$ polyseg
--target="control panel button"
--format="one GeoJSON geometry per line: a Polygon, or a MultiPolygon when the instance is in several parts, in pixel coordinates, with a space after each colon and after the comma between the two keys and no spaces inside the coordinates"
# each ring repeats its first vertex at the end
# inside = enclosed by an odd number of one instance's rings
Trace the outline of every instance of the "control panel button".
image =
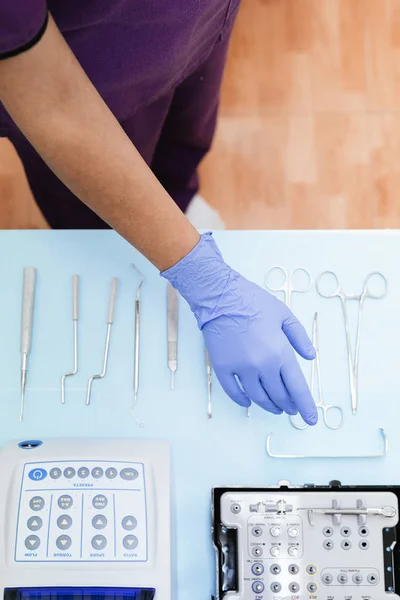
{"type": "Polygon", "coordinates": [[[93,467],[91,474],[94,479],[100,479],[104,474],[104,472],[102,468],[100,467],[95,467],[94,469],[93,467]]]}
{"type": "Polygon", "coordinates": [[[376,575],[372,573],[367,576],[367,580],[369,584],[373,584],[374,585],[378,583],[378,579],[376,575]]]}
{"type": "Polygon", "coordinates": [[[68,467],[64,469],[64,477],[67,479],[72,479],[76,474],[76,473],[75,469],[71,467],[68,467]]]}
{"type": "Polygon", "coordinates": [[[365,550],[367,550],[369,547],[369,542],[366,540],[364,539],[360,541],[359,544],[360,549],[365,550]]]}
{"type": "Polygon", "coordinates": [[[60,529],[65,530],[69,529],[72,525],[72,518],[68,515],[62,515],[58,517],[57,521],[57,525],[60,529]]]}
{"type": "Polygon", "coordinates": [[[363,578],[361,574],[354,574],[352,578],[353,582],[358,585],[359,585],[363,582],[363,578]]]}
{"type": "Polygon", "coordinates": [[[52,468],[50,471],[50,477],[55,480],[59,479],[61,477],[62,473],[61,469],[59,468],[52,468]]]}
{"type": "MultiPolygon", "coordinates": [[[[270,588],[273,593],[278,593],[281,591],[282,587],[280,583],[278,582],[273,582],[272,584],[271,582],[270,588]]],[[[253,591],[259,593],[263,591],[264,590],[264,586],[261,582],[254,582],[257,583],[261,583],[262,587],[262,589],[258,592],[258,591],[254,589],[254,583],[253,586],[253,591]]]]}
{"type": "Polygon", "coordinates": [[[136,528],[137,524],[137,520],[132,516],[127,516],[122,519],[122,526],[124,530],[129,531],[133,530],[136,528]]]}
{"type": "Polygon", "coordinates": [[[350,537],[351,533],[351,529],[348,527],[342,527],[341,531],[341,535],[344,537],[350,537]]]}
{"type": "Polygon", "coordinates": [[[56,540],[56,545],[58,549],[63,550],[68,550],[71,546],[72,542],[71,538],[67,535],[60,535],[56,540]]]}
{"type": "Polygon", "coordinates": [[[252,528],[252,535],[255,537],[261,537],[263,533],[263,531],[261,527],[256,526],[252,528]]]}
{"type": "Polygon", "coordinates": [[[263,574],[264,572],[264,566],[260,563],[256,563],[252,565],[252,572],[254,575],[259,576],[263,574]]]}
{"type": "Polygon", "coordinates": [[[327,573],[323,575],[322,580],[326,585],[328,585],[332,584],[333,580],[333,576],[331,574],[327,573]]]}
{"type": "Polygon", "coordinates": [[[78,477],[82,479],[86,479],[89,475],[90,473],[89,469],[85,467],[80,467],[78,471],[78,477]]]}
{"type": "Polygon", "coordinates": [[[264,590],[265,588],[264,584],[260,581],[257,581],[252,584],[252,588],[253,592],[257,594],[261,594],[264,590]]]}
{"type": "Polygon", "coordinates": [[[257,546],[253,548],[252,551],[253,556],[258,557],[262,556],[263,552],[262,548],[259,546],[257,546]]]}
{"type": "Polygon", "coordinates": [[[306,587],[308,592],[311,593],[315,593],[317,590],[317,584],[313,582],[309,582],[306,587]]]}
{"type": "Polygon", "coordinates": [[[107,507],[108,501],[106,497],[102,494],[97,494],[93,499],[92,503],[94,508],[100,510],[104,509],[107,507]]]}
{"type": "Polygon", "coordinates": [[[326,537],[331,537],[333,534],[333,528],[328,526],[323,529],[323,535],[326,537]]]}
{"type": "Polygon", "coordinates": [[[288,570],[290,574],[294,575],[299,573],[299,566],[295,564],[291,564],[290,566],[289,564],[288,570]]]}
{"type": "Polygon", "coordinates": [[[138,478],[139,474],[138,473],[135,469],[131,468],[126,468],[122,470],[121,470],[120,474],[121,478],[125,480],[132,481],[138,478]]]}
{"type": "Polygon", "coordinates": [[[288,552],[289,556],[293,557],[297,557],[299,554],[299,548],[296,546],[291,546],[288,548],[288,552]]]}
{"type": "Polygon", "coordinates": [[[107,518],[103,515],[96,515],[92,520],[92,525],[95,529],[99,530],[104,529],[107,525],[107,518]]]}
{"type": "Polygon", "coordinates": [[[300,587],[298,583],[296,582],[291,582],[289,585],[289,591],[292,593],[297,593],[299,591],[300,587]]]}
{"type": "Polygon", "coordinates": [[[281,528],[277,526],[275,526],[270,528],[270,535],[273,537],[277,537],[281,535],[281,528]]]}
{"type": "Polygon", "coordinates": [[[346,539],[341,542],[341,547],[345,550],[350,550],[352,546],[352,544],[350,540],[346,539]]]}
{"type": "Polygon", "coordinates": [[[332,550],[334,546],[334,544],[332,540],[328,539],[326,539],[323,544],[323,547],[327,550],[332,550]]]}
{"type": "Polygon", "coordinates": [[[101,535],[97,535],[92,538],[92,542],[91,543],[93,548],[97,550],[102,550],[106,547],[107,543],[107,539],[105,536],[101,535]]]}
{"type": "Polygon", "coordinates": [[[340,573],[337,578],[338,582],[339,583],[343,585],[347,583],[348,582],[348,578],[347,574],[343,573],[340,573]]]}
{"type": "Polygon", "coordinates": [[[276,557],[280,556],[280,550],[279,546],[272,546],[270,550],[270,552],[271,556],[276,557]]]}
{"type": "Polygon", "coordinates": [[[26,548],[30,550],[35,550],[39,548],[40,544],[40,538],[35,535],[31,535],[26,538],[25,543],[26,548]]]}
{"type": "Polygon", "coordinates": [[[31,480],[36,481],[40,481],[46,478],[47,476],[47,471],[41,468],[38,468],[31,470],[28,475],[31,480]]]}
{"type": "Polygon", "coordinates": [[[27,524],[28,529],[32,531],[36,531],[40,530],[43,524],[42,519],[37,516],[33,516],[28,519],[27,524]]]}
{"type": "Polygon", "coordinates": [[[73,500],[71,496],[67,495],[63,495],[59,497],[58,502],[58,506],[63,510],[67,510],[71,508],[73,504],[73,500]]]}
{"type": "Polygon", "coordinates": [[[367,537],[369,535],[369,531],[367,527],[365,526],[363,526],[359,528],[359,533],[360,537],[367,537]]]}
{"type": "Polygon", "coordinates": [[[118,474],[116,469],[112,467],[111,467],[106,470],[106,477],[109,479],[114,479],[117,475],[118,474]]]}
{"type": "Polygon", "coordinates": [[[271,564],[270,570],[271,574],[276,575],[280,574],[281,570],[281,568],[279,564],[273,564],[272,566],[271,564]]]}
{"type": "Polygon", "coordinates": [[[306,568],[306,572],[310,575],[315,575],[317,571],[317,567],[315,565],[311,564],[308,564],[306,568]]]}
{"type": "Polygon", "coordinates": [[[135,549],[138,545],[138,539],[133,535],[126,535],[123,540],[123,544],[126,549],[131,550],[135,549]]]}
{"type": "Polygon", "coordinates": [[[34,512],[40,511],[44,508],[45,504],[45,502],[43,498],[39,496],[34,496],[30,501],[29,505],[31,509],[31,510],[36,511],[34,512]]]}
{"type": "Polygon", "coordinates": [[[299,533],[299,529],[296,527],[289,527],[288,532],[288,536],[292,538],[298,537],[300,532],[299,533]]]}

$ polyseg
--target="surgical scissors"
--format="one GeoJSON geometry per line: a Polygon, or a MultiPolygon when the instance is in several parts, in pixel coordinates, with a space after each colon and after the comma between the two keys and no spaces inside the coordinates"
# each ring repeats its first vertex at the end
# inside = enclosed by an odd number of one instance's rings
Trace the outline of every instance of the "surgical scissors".
{"type": "MultiPolygon", "coordinates": [[[[343,423],[344,417],[342,408],[338,405],[334,405],[326,404],[323,397],[322,382],[320,368],[319,341],[318,318],[318,314],[315,313],[313,321],[312,340],[316,355],[311,367],[311,382],[310,386],[311,392],[314,398],[315,382],[316,376],[318,381],[318,395],[319,399],[315,406],[323,411],[323,420],[326,427],[333,430],[339,429],[343,423]],[[328,418],[332,411],[337,412],[339,417],[336,423],[332,423],[333,418],[328,418]]],[[[308,424],[299,425],[295,423],[294,417],[290,416],[289,420],[293,427],[299,430],[307,429],[308,424]]]]}
{"type": "Polygon", "coordinates": [[[291,310],[292,297],[293,293],[306,293],[311,289],[312,283],[312,278],[309,271],[302,267],[296,267],[289,273],[287,270],[280,266],[274,266],[265,274],[265,285],[268,290],[274,292],[283,292],[283,300],[287,307],[291,310]],[[273,287],[269,282],[271,278],[271,274],[275,271],[279,271],[284,275],[284,280],[281,286],[273,287]],[[294,278],[297,273],[305,273],[307,284],[303,287],[294,285],[293,282],[294,278]]]}
{"type": "Polygon", "coordinates": [[[340,298],[342,306],[344,320],[348,359],[350,389],[352,410],[353,414],[357,414],[358,404],[358,373],[360,348],[361,330],[364,302],[366,298],[377,299],[383,299],[387,294],[388,285],[386,277],[379,271],[369,273],[365,278],[362,290],[360,294],[345,294],[342,289],[337,276],[333,271],[325,271],[317,277],[316,286],[317,291],[322,298],[340,298]],[[347,307],[348,300],[355,300],[359,303],[355,352],[353,356],[347,307]],[[321,289],[321,279],[327,275],[333,277],[335,284],[334,292],[326,293],[321,289]],[[371,280],[375,277],[381,278],[384,284],[383,290],[379,293],[374,293],[371,289],[371,280]]]}

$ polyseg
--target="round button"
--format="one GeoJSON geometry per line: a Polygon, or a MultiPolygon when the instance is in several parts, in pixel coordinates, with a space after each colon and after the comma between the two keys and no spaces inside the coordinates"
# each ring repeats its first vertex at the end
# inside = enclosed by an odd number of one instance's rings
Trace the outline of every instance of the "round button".
{"type": "Polygon", "coordinates": [[[333,576],[331,574],[327,573],[328,574],[324,574],[322,578],[323,583],[324,583],[328,585],[332,584],[333,580],[333,576]]]}
{"type": "Polygon", "coordinates": [[[74,468],[70,467],[66,467],[68,468],[65,468],[63,473],[65,478],[67,479],[71,479],[75,476],[76,472],[74,468]]]}
{"type": "Polygon", "coordinates": [[[36,481],[40,481],[46,478],[47,476],[47,471],[43,469],[39,468],[38,468],[31,470],[28,475],[31,480],[36,481]]]}
{"type": "Polygon", "coordinates": [[[33,516],[28,519],[27,524],[28,529],[32,531],[36,531],[40,530],[43,524],[41,518],[37,516],[33,516]]]}
{"type": "Polygon", "coordinates": [[[351,529],[348,527],[342,527],[341,531],[341,535],[344,537],[350,537],[351,533],[351,529]]]}
{"type": "Polygon", "coordinates": [[[102,550],[106,547],[107,543],[107,540],[105,536],[101,535],[97,535],[93,537],[91,542],[92,546],[95,550],[102,550]]]}
{"type": "Polygon", "coordinates": [[[126,468],[122,470],[121,470],[120,474],[121,478],[125,480],[132,481],[138,478],[139,474],[138,473],[135,469],[131,468],[126,468]]]}
{"type": "Polygon", "coordinates": [[[71,527],[72,523],[72,518],[68,515],[62,515],[58,517],[57,521],[57,525],[60,529],[65,530],[69,529],[71,527]]]}
{"type": "Polygon", "coordinates": [[[375,585],[378,581],[378,579],[376,575],[374,574],[370,574],[367,576],[367,580],[369,584],[375,585]]]}
{"type": "Polygon", "coordinates": [[[126,549],[131,550],[135,549],[138,545],[138,539],[133,535],[126,535],[123,540],[123,544],[126,549]]]}
{"type": "Polygon", "coordinates": [[[40,544],[40,538],[35,535],[31,535],[26,538],[25,543],[26,548],[30,550],[35,550],[39,548],[40,544]]]}
{"type": "Polygon", "coordinates": [[[100,510],[104,509],[107,507],[108,501],[106,497],[102,494],[98,494],[93,498],[92,503],[94,508],[100,510]]]}
{"type": "Polygon", "coordinates": [[[129,531],[133,530],[136,528],[137,524],[137,520],[132,516],[127,516],[122,519],[122,526],[124,530],[129,531]]]}
{"type": "Polygon", "coordinates": [[[334,544],[332,540],[328,539],[326,539],[323,544],[323,547],[327,550],[332,550],[334,546],[334,544]]]}
{"type": "Polygon", "coordinates": [[[92,525],[95,529],[99,530],[104,529],[107,525],[107,518],[103,515],[97,515],[93,517],[92,521],[92,525]]]}
{"type": "Polygon", "coordinates": [[[67,510],[71,508],[73,504],[73,500],[71,496],[67,495],[63,495],[59,497],[58,502],[58,506],[63,510],[67,510]]]}
{"type": "Polygon", "coordinates": [[[62,535],[57,538],[56,543],[57,548],[61,550],[68,550],[71,546],[72,542],[71,538],[67,535],[62,535]]]}
{"type": "Polygon", "coordinates": [[[29,505],[31,509],[32,510],[36,512],[41,510],[45,507],[45,502],[43,498],[39,496],[34,496],[30,501],[29,505]]]}
{"type": "Polygon", "coordinates": [[[363,578],[361,574],[354,574],[352,580],[353,578],[353,582],[358,585],[362,583],[363,582],[363,578]]]}
{"type": "Polygon", "coordinates": [[[326,537],[331,537],[333,534],[333,528],[331,527],[325,527],[323,530],[323,535],[326,537]]]}
{"type": "Polygon", "coordinates": [[[262,548],[259,546],[257,546],[253,548],[252,551],[253,556],[258,557],[262,556],[263,552],[262,548]]]}
{"type": "Polygon", "coordinates": [[[310,564],[306,566],[306,572],[310,575],[315,575],[317,571],[316,565],[310,564]]]}
{"type": "Polygon", "coordinates": [[[86,479],[89,475],[90,473],[89,469],[85,467],[80,467],[78,471],[78,477],[82,479],[86,479]]]}
{"type": "Polygon", "coordinates": [[[343,573],[342,573],[338,575],[337,579],[339,583],[343,585],[347,583],[348,579],[348,578],[347,574],[343,573]]]}
{"type": "Polygon", "coordinates": [[[255,581],[252,585],[252,589],[254,593],[259,594],[263,592],[265,588],[264,589],[264,584],[260,581],[255,581]]]}
{"type": "Polygon", "coordinates": [[[270,570],[271,574],[277,575],[280,574],[281,570],[281,569],[280,565],[276,564],[272,564],[274,565],[271,565],[270,570]]]}
{"type": "Polygon", "coordinates": [[[294,575],[299,573],[299,569],[298,565],[294,564],[290,564],[288,568],[289,573],[294,575]]]}
{"type": "Polygon", "coordinates": [[[352,546],[352,544],[350,540],[346,539],[342,541],[341,544],[342,549],[346,550],[350,550],[352,546]]]}
{"type": "Polygon", "coordinates": [[[281,531],[280,527],[274,526],[275,527],[271,527],[270,531],[270,535],[274,537],[276,537],[280,536],[281,532],[281,531]]]}
{"type": "Polygon", "coordinates": [[[288,552],[289,556],[293,557],[297,557],[299,554],[299,548],[296,546],[291,546],[288,548],[288,552]]]}
{"type": "Polygon", "coordinates": [[[103,476],[104,472],[102,468],[98,467],[94,467],[96,468],[93,468],[91,474],[94,479],[99,479],[103,476]]]}
{"type": "Polygon", "coordinates": [[[288,529],[288,533],[289,537],[293,538],[298,537],[299,533],[299,529],[295,527],[291,527],[288,529]]]}
{"type": "Polygon", "coordinates": [[[313,582],[309,582],[307,585],[307,591],[310,593],[315,593],[317,590],[317,584],[313,582]]]}
{"type": "Polygon", "coordinates": [[[292,593],[297,593],[299,591],[300,587],[298,583],[296,582],[291,582],[289,585],[289,591],[292,593]]]}
{"type": "Polygon", "coordinates": [[[253,574],[257,576],[259,576],[263,574],[264,572],[264,566],[260,563],[254,563],[251,569],[253,574]]]}
{"type": "Polygon", "coordinates": [[[118,474],[116,469],[111,467],[106,470],[106,477],[109,479],[114,479],[117,475],[118,474]]]}
{"type": "Polygon", "coordinates": [[[55,480],[59,479],[61,477],[62,473],[61,469],[59,468],[52,468],[50,471],[50,477],[55,480]]]}
{"type": "Polygon", "coordinates": [[[252,535],[256,537],[261,537],[263,532],[263,531],[261,527],[256,526],[252,528],[252,535]]]}
{"type": "MultiPolygon", "coordinates": [[[[278,582],[273,582],[270,586],[271,591],[274,593],[279,593],[281,590],[281,584],[278,582]]],[[[264,589],[264,585],[262,584],[262,588],[258,593],[262,592],[264,589]]],[[[254,585],[253,587],[253,591],[257,592],[258,591],[254,589],[254,585]]],[[[255,582],[257,583],[261,583],[262,582],[255,582]]]]}
{"type": "Polygon", "coordinates": [[[369,531],[367,527],[364,526],[359,528],[359,534],[361,537],[365,537],[369,535],[369,531]]]}
{"type": "Polygon", "coordinates": [[[366,540],[364,539],[360,541],[359,544],[360,549],[365,550],[367,550],[369,547],[369,542],[366,540]]]}
{"type": "Polygon", "coordinates": [[[272,546],[270,550],[270,552],[271,556],[276,557],[278,557],[280,554],[280,548],[277,546],[272,546]]]}

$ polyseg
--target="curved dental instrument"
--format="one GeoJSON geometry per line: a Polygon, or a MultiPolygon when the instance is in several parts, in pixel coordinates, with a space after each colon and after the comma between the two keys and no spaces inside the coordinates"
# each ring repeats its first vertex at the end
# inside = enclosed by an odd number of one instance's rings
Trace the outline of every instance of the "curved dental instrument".
{"type": "Polygon", "coordinates": [[[212,417],[212,368],[211,363],[209,357],[208,351],[206,348],[206,362],[207,384],[208,393],[207,408],[207,415],[210,420],[212,417]]]}
{"type": "Polygon", "coordinates": [[[265,285],[268,290],[272,292],[283,292],[283,300],[287,307],[291,310],[292,298],[293,293],[306,293],[311,289],[312,283],[312,278],[309,271],[302,267],[295,267],[290,273],[284,268],[280,266],[274,266],[265,274],[265,285]],[[281,286],[273,286],[269,283],[272,273],[277,271],[282,272],[284,279],[281,286]],[[307,282],[304,287],[296,287],[293,282],[296,273],[305,273],[307,282]]]}
{"type": "Polygon", "coordinates": [[[141,288],[144,282],[145,278],[139,270],[134,264],[130,264],[139,275],[141,279],[137,289],[135,304],[135,332],[134,355],[134,399],[130,408],[130,413],[140,427],[143,427],[143,423],[139,420],[134,411],[138,399],[139,381],[139,367],[140,345],[140,312],[141,292],[141,288]]]}
{"type": "MultiPolygon", "coordinates": [[[[315,398],[315,380],[317,377],[318,383],[318,401],[314,405],[323,411],[323,420],[327,428],[334,430],[338,429],[342,426],[344,419],[343,409],[338,405],[326,404],[323,395],[321,374],[320,367],[319,342],[318,317],[318,313],[315,313],[313,321],[312,340],[316,355],[311,366],[311,381],[310,388],[312,396],[315,398]],[[331,414],[336,412],[339,418],[336,421],[331,414]]],[[[297,424],[294,417],[290,415],[289,419],[292,426],[298,430],[302,430],[308,428],[309,424],[297,424]]]]}
{"type": "Polygon", "coordinates": [[[320,296],[324,298],[340,298],[342,306],[344,321],[347,346],[351,400],[352,412],[356,414],[358,407],[358,373],[362,318],[363,312],[364,302],[366,298],[377,299],[383,299],[387,294],[388,285],[386,277],[380,272],[371,272],[366,276],[361,294],[345,294],[335,273],[331,271],[326,271],[320,274],[316,282],[316,289],[320,296]],[[359,304],[357,325],[355,354],[353,356],[347,307],[347,301],[356,300],[359,304]],[[333,277],[335,284],[334,292],[326,293],[321,289],[321,279],[326,277],[326,275],[333,277]],[[381,293],[373,293],[370,288],[372,277],[378,277],[382,279],[384,286],[381,293]]]}
{"type": "Polygon", "coordinates": [[[168,360],[168,367],[171,372],[171,390],[174,390],[174,376],[177,369],[177,356],[178,334],[178,306],[179,308],[178,291],[168,282],[167,291],[167,332],[168,354],[167,358],[168,360]]]}
{"type": "Polygon", "coordinates": [[[386,456],[388,451],[388,439],[386,434],[384,430],[380,427],[379,431],[383,441],[383,449],[381,453],[373,454],[337,455],[326,455],[284,454],[276,454],[271,451],[271,440],[272,436],[271,432],[267,437],[266,444],[266,451],[269,457],[273,458],[282,459],[352,459],[380,458],[386,456]]]}
{"type": "Polygon", "coordinates": [[[65,404],[65,382],[66,378],[76,375],[78,370],[78,331],[79,309],[79,278],[77,274],[72,277],[73,305],[72,315],[73,325],[73,367],[72,371],[65,373],[61,378],[61,400],[62,404],[65,404]]]}
{"type": "Polygon", "coordinates": [[[93,380],[97,379],[101,379],[105,377],[107,369],[109,350],[111,334],[111,330],[114,318],[114,313],[117,290],[118,280],[117,278],[113,278],[111,282],[111,286],[109,302],[107,321],[107,329],[102,371],[100,374],[94,375],[88,380],[88,385],[86,399],[86,405],[90,405],[91,392],[93,380]]]}
{"type": "Polygon", "coordinates": [[[36,282],[36,276],[37,272],[35,268],[31,267],[25,267],[23,273],[23,290],[22,305],[21,328],[21,342],[20,346],[21,356],[21,393],[20,416],[21,423],[23,418],[26,384],[28,367],[28,359],[31,349],[33,322],[36,282]]]}

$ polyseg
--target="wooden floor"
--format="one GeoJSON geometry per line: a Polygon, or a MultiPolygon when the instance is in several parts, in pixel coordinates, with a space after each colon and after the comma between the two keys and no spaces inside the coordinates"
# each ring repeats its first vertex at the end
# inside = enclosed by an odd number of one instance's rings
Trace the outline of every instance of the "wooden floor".
{"type": "MultiPolygon", "coordinates": [[[[400,228],[400,28],[400,0],[244,0],[232,41],[224,84],[218,131],[213,149],[202,166],[202,193],[220,211],[229,228],[400,228]]],[[[8,143],[0,141],[0,228],[43,227],[44,223],[35,209],[21,173],[21,168],[8,143]]]]}

